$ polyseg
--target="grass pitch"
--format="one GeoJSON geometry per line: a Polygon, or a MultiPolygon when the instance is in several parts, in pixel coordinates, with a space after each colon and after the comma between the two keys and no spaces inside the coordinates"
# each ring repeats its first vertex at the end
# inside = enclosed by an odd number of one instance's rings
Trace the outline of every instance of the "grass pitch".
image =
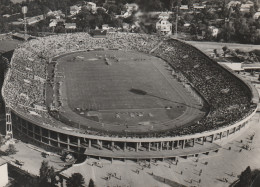
{"type": "MultiPolygon", "coordinates": [[[[104,124],[110,124],[112,129],[122,131],[122,127],[131,131],[138,129],[138,126],[145,126],[144,131],[151,130],[158,124],[166,123],[179,117],[184,114],[188,106],[185,100],[184,89],[180,91],[180,86],[176,87],[178,83],[171,75],[172,71],[166,62],[158,58],[141,53],[129,51],[128,52],[116,50],[81,52],[64,56],[58,59],[57,73],[64,76],[64,88],[61,94],[62,99],[73,112],[78,114],[77,121],[83,124],[83,118],[104,124]]],[[[71,118],[76,115],[67,115],[71,118]]],[[[104,128],[103,124],[100,128],[104,128]]]]}

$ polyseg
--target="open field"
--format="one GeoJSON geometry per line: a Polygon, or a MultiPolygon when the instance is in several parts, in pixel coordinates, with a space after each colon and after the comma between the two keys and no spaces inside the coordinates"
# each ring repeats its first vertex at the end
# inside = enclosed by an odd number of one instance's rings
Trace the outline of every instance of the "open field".
{"type": "MultiPolygon", "coordinates": [[[[96,51],[76,53],[64,56],[58,59],[56,77],[62,82],[61,87],[61,94],[63,105],[62,111],[68,119],[77,120],[81,123],[85,120],[95,122],[101,122],[102,124],[100,128],[104,129],[104,124],[111,124],[106,127],[122,132],[123,130],[136,131],[143,129],[143,131],[162,130],[188,124],[197,119],[203,116],[204,113],[200,111],[200,107],[193,97],[172,77],[171,73],[172,69],[165,62],[158,58],[141,53],[135,52],[127,52],[116,50],[109,50],[107,51],[96,51]],[[184,121],[180,120],[180,123],[169,123],[178,118],[186,119],[184,121]]],[[[97,123],[94,128],[98,128],[97,123]]]]}

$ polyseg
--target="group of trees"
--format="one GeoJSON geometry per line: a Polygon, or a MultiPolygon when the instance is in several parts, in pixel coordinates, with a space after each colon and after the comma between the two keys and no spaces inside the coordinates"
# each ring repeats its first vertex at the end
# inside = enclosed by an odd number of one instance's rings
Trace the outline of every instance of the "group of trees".
{"type": "MultiPolygon", "coordinates": [[[[57,178],[57,174],[54,169],[53,166],[50,167],[48,162],[47,161],[43,161],[39,172],[39,185],[43,187],[47,187],[45,186],[52,187],[50,186],[54,187],[57,186],[58,182],[59,182],[57,178]]],[[[66,181],[66,186],[69,187],[82,187],[85,185],[85,181],[83,176],[79,173],[73,173],[66,181]]],[[[91,178],[88,185],[88,187],[95,187],[94,181],[91,178]]]]}
{"type": "Polygon", "coordinates": [[[8,155],[12,155],[18,152],[15,147],[14,144],[9,144],[7,149],[5,150],[5,154],[8,155]]]}
{"type": "Polygon", "coordinates": [[[47,161],[43,161],[41,165],[41,167],[39,173],[39,182],[40,186],[44,187],[47,186],[57,186],[55,185],[59,182],[56,179],[56,174],[54,169],[53,166],[50,167],[47,161]]]}
{"type": "MultiPolygon", "coordinates": [[[[239,177],[239,181],[233,186],[238,187],[248,187],[253,186],[254,180],[260,175],[260,171],[258,170],[254,170],[252,171],[249,165],[244,171],[243,170],[239,177]]],[[[256,186],[255,184],[254,186],[256,186]]]]}

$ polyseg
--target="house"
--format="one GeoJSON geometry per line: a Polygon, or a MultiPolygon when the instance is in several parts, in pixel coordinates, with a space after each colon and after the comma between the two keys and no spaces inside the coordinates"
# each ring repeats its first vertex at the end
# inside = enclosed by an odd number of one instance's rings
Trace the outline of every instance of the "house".
{"type": "Polygon", "coordinates": [[[109,25],[107,24],[103,24],[102,26],[102,30],[109,30],[109,25]]]}
{"type": "Polygon", "coordinates": [[[57,21],[55,20],[51,20],[51,22],[49,24],[50,29],[52,27],[56,27],[57,23],[57,21]]]}
{"type": "Polygon", "coordinates": [[[95,12],[97,8],[96,9],[96,4],[92,2],[87,2],[87,9],[93,12],[95,12]]]}
{"type": "Polygon", "coordinates": [[[241,4],[240,11],[243,12],[249,12],[250,10],[250,8],[254,6],[254,3],[252,1],[248,1],[244,4],[241,4]]]}
{"type": "Polygon", "coordinates": [[[76,29],[76,23],[65,23],[65,29],[74,29],[72,30],[76,29]]]}
{"type": "Polygon", "coordinates": [[[230,1],[227,5],[228,10],[230,7],[236,7],[237,5],[241,5],[241,2],[239,1],[230,1]]]}
{"type": "Polygon", "coordinates": [[[50,22],[49,27],[56,27],[56,25],[60,22],[65,23],[65,20],[63,19],[51,19],[50,22]]]}
{"type": "Polygon", "coordinates": [[[165,12],[163,12],[159,14],[158,18],[160,19],[164,19],[165,20],[169,19],[169,13],[165,12]]]}
{"type": "Polygon", "coordinates": [[[70,14],[73,16],[79,13],[81,9],[81,6],[73,5],[75,6],[71,6],[70,9],[70,14]]]}
{"type": "Polygon", "coordinates": [[[157,32],[165,35],[169,35],[172,34],[172,22],[171,24],[168,20],[164,19],[160,19],[156,24],[156,28],[157,32]]]}
{"type": "Polygon", "coordinates": [[[260,12],[256,12],[253,16],[253,19],[257,20],[260,16],[260,12]]]}
{"type": "Polygon", "coordinates": [[[26,19],[27,24],[30,25],[37,23],[45,18],[44,17],[43,15],[39,15],[39,16],[30,17],[26,19]]]}
{"type": "Polygon", "coordinates": [[[122,25],[123,29],[127,30],[130,29],[130,25],[127,23],[123,23],[123,27],[122,25]]]}
{"type": "Polygon", "coordinates": [[[8,172],[7,161],[3,160],[5,159],[0,158],[0,174],[1,172],[0,181],[0,186],[6,186],[8,183],[8,172]]]}
{"type": "Polygon", "coordinates": [[[180,8],[180,10],[188,10],[188,8],[189,10],[188,5],[181,5],[180,8]]]}
{"type": "Polygon", "coordinates": [[[182,26],[187,27],[191,26],[190,25],[190,23],[186,23],[182,26]]]}
{"type": "Polygon", "coordinates": [[[194,3],[193,6],[193,8],[199,10],[199,9],[203,9],[207,6],[204,4],[205,5],[200,5],[199,3],[194,3]]]}
{"type": "Polygon", "coordinates": [[[217,37],[218,33],[219,33],[219,29],[214,26],[209,26],[208,28],[211,32],[213,37],[217,37]]]}
{"type": "Polygon", "coordinates": [[[1,15],[3,16],[1,17],[8,18],[12,15],[7,14],[3,14],[5,15],[1,15]]]}
{"type": "Polygon", "coordinates": [[[127,3],[125,6],[125,7],[127,10],[128,11],[137,11],[139,7],[136,3],[129,3],[131,4],[127,3]]]}
{"type": "Polygon", "coordinates": [[[57,19],[62,19],[60,18],[65,17],[65,13],[64,15],[61,10],[56,10],[58,11],[51,11],[47,13],[47,16],[53,16],[57,19]]]}

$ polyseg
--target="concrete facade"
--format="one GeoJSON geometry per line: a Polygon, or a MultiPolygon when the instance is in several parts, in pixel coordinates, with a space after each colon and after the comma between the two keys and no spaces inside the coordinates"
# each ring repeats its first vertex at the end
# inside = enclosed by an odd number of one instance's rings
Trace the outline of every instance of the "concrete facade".
{"type": "Polygon", "coordinates": [[[7,162],[4,160],[0,158],[0,187],[6,186],[8,183],[8,171],[7,162]]]}

